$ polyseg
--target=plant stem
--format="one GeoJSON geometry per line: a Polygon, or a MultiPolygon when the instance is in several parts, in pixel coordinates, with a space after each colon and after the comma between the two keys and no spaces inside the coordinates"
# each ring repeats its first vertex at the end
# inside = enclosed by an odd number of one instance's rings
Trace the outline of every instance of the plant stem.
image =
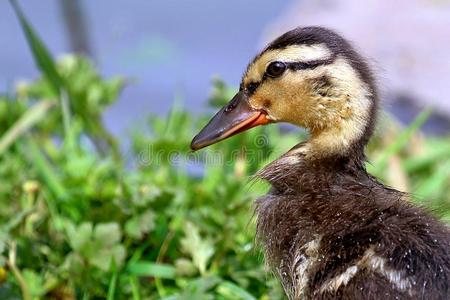
{"type": "Polygon", "coordinates": [[[16,242],[12,241],[10,245],[9,254],[9,256],[7,262],[6,262],[8,266],[12,272],[19,286],[22,293],[23,300],[32,300],[28,287],[20,271],[17,267],[15,263],[16,259],[16,242]]]}
{"type": "MultiPolygon", "coordinates": [[[[173,230],[169,230],[160,248],[156,261],[157,263],[161,263],[170,243],[171,242],[173,238],[175,233],[173,230]]],[[[161,279],[157,277],[155,279],[155,284],[158,291],[159,296],[161,297],[166,295],[166,292],[163,284],[161,279]]]]}

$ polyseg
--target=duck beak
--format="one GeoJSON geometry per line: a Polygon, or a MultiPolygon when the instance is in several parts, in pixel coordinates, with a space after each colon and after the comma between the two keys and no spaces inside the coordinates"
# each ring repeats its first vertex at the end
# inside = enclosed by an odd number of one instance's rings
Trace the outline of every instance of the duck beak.
{"type": "Polygon", "coordinates": [[[248,102],[248,96],[244,91],[240,91],[235,95],[231,101],[220,110],[198,134],[194,138],[191,143],[191,149],[195,151],[210,145],[247,130],[256,126],[268,124],[272,121],[267,118],[267,113],[261,110],[257,110],[251,107],[248,102]]]}

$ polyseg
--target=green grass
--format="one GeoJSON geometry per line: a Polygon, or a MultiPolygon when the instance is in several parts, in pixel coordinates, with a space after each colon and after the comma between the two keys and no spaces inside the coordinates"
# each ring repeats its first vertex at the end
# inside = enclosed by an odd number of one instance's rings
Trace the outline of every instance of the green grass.
{"type": "MultiPolygon", "coordinates": [[[[166,117],[148,117],[148,130],[136,131],[130,136],[132,153],[126,156],[120,153],[119,144],[102,125],[102,114],[117,98],[126,82],[121,78],[102,78],[89,61],[82,57],[66,56],[56,62],[16,6],[20,21],[41,75],[38,79],[18,85],[15,90],[0,96],[0,251],[0,299],[62,299],[222,299],[283,299],[283,292],[275,279],[265,271],[261,252],[254,244],[254,230],[252,201],[269,188],[263,183],[249,184],[249,178],[257,170],[304,138],[303,134],[294,132],[281,134],[277,126],[257,128],[198,153],[191,153],[188,148],[191,138],[207,120],[209,116],[192,116],[176,105],[166,117]]],[[[441,218],[450,221],[450,137],[433,138],[421,136],[417,131],[427,116],[424,112],[409,128],[403,129],[393,123],[382,126],[369,148],[370,170],[389,184],[415,192],[413,201],[434,209],[441,218]]],[[[212,105],[221,105],[233,91],[217,80],[211,100],[212,105]]]]}

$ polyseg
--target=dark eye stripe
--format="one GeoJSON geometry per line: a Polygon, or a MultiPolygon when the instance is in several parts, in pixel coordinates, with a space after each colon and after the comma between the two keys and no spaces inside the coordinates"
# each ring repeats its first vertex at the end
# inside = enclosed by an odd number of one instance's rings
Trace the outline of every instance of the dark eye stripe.
{"type": "Polygon", "coordinates": [[[295,70],[293,71],[299,70],[314,69],[319,66],[323,65],[327,65],[333,63],[334,59],[335,58],[328,58],[330,59],[320,60],[315,60],[307,62],[287,62],[286,65],[288,69],[295,70]]]}
{"type": "MultiPolygon", "coordinates": [[[[324,65],[328,65],[334,62],[334,57],[332,57],[332,58],[320,60],[315,60],[307,62],[286,62],[285,64],[287,68],[294,71],[301,70],[314,69],[319,66],[324,65]]],[[[264,74],[262,80],[259,82],[253,82],[249,83],[245,88],[241,83],[240,90],[244,89],[247,91],[248,95],[250,95],[254,94],[260,85],[266,80],[271,77],[267,76],[267,74],[264,74]]]]}

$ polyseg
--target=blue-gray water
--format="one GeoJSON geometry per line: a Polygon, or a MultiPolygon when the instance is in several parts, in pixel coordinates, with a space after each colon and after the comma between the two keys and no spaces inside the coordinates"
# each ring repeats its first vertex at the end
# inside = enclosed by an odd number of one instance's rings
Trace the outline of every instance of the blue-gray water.
{"type": "MultiPolygon", "coordinates": [[[[261,37],[269,23],[285,21],[291,26],[316,22],[338,28],[352,22],[345,10],[337,11],[318,8],[312,11],[307,9],[315,1],[239,0],[218,1],[198,0],[131,0],[127,1],[111,0],[78,0],[84,12],[87,36],[94,59],[102,74],[106,76],[121,75],[132,79],[130,84],[126,87],[118,102],[107,111],[105,122],[115,135],[123,136],[128,128],[136,127],[149,113],[165,114],[171,106],[176,95],[180,96],[187,109],[193,112],[205,111],[207,97],[210,90],[212,75],[219,75],[228,83],[237,85],[248,62],[259,50],[261,37]],[[302,10],[289,16],[299,3],[307,5],[302,10]],[[330,20],[328,13],[336,17],[330,20]],[[296,3],[292,8],[291,3],[296,3]]],[[[8,1],[0,1],[0,91],[12,90],[15,80],[35,78],[38,74],[22,32],[8,1]]],[[[18,0],[28,18],[54,55],[70,52],[71,48],[61,8],[62,3],[77,0],[18,0]]],[[[403,90],[397,91],[389,81],[381,84],[388,92],[384,100],[390,100],[386,108],[406,123],[410,122],[422,108],[410,104],[416,102],[415,93],[403,95],[403,90]]],[[[432,118],[424,128],[427,132],[445,134],[450,131],[448,116],[441,114],[432,118]]],[[[385,46],[392,52],[399,50],[387,41],[379,40],[376,45],[385,46]]],[[[419,81],[425,87],[431,86],[434,79],[423,75],[419,81]]],[[[357,36],[353,37],[370,50],[368,45],[357,36]]],[[[426,64],[431,58],[420,55],[422,62],[426,64]]],[[[407,49],[413,53],[418,50],[416,45],[407,49]]],[[[408,83],[414,80],[393,77],[408,83]]],[[[346,35],[352,36],[352,30],[347,27],[346,35]]],[[[355,18],[363,13],[352,12],[355,18]]],[[[379,62],[392,61],[382,57],[379,62]]],[[[428,21],[422,25],[437,25],[428,21]]],[[[422,103],[431,99],[420,99],[422,103]]]]}
{"type": "MultiPolygon", "coordinates": [[[[119,101],[107,113],[105,123],[116,134],[121,134],[149,113],[164,113],[169,109],[176,93],[180,95],[189,110],[198,112],[205,109],[212,76],[218,74],[229,83],[238,84],[244,69],[249,60],[258,50],[261,34],[267,24],[275,18],[290,1],[264,0],[235,0],[219,1],[197,0],[184,1],[180,0],[130,0],[126,1],[110,0],[80,1],[86,16],[88,34],[95,60],[102,73],[107,76],[118,74],[135,79],[124,91],[119,101]]],[[[38,75],[29,50],[16,18],[8,1],[0,1],[0,90],[4,91],[11,88],[16,79],[31,79],[38,75]]],[[[70,48],[58,0],[25,0],[19,2],[28,18],[50,49],[54,55],[70,52],[70,48]]]]}

